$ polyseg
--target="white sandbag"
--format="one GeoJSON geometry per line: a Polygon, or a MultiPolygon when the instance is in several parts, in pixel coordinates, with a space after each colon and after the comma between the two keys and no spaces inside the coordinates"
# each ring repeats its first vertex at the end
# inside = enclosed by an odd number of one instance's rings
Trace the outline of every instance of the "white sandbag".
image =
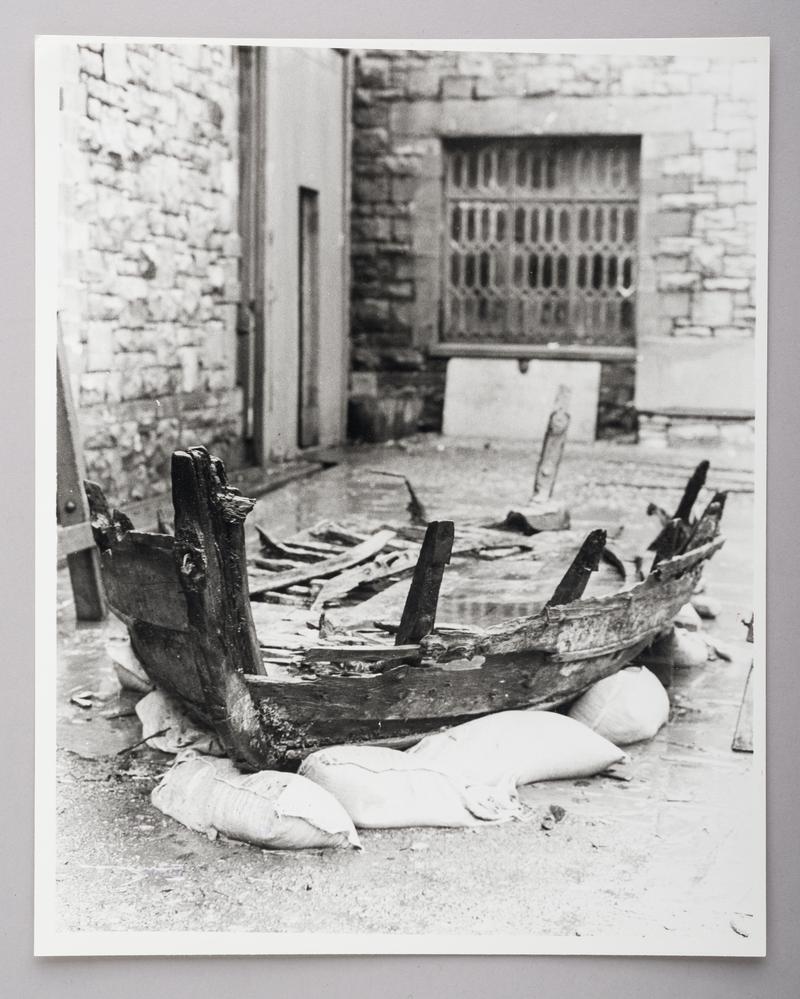
{"type": "Polygon", "coordinates": [[[715,619],[720,615],[722,608],[720,602],[714,598],[701,595],[694,595],[691,600],[691,604],[701,619],[715,619]]]}
{"type": "Polygon", "coordinates": [[[673,624],[677,627],[693,632],[699,631],[702,626],[702,622],[700,616],[691,601],[681,607],[678,613],[673,620],[673,624]]]}
{"type": "Polygon", "coordinates": [[[358,828],[392,828],[422,826],[465,827],[484,821],[503,821],[517,816],[521,810],[514,787],[466,787],[462,781],[439,771],[401,751],[381,747],[345,745],[317,751],[309,755],[300,766],[299,773],[327,790],[339,800],[358,828]]]}
{"type": "Polygon", "coordinates": [[[652,739],[667,721],[669,714],[669,698],[664,688],[655,675],[646,668],[637,666],[627,668],[596,682],[570,707],[569,716],[586,725],[598,734],[618,745],[625,745],[647,739],[652,739]]]}
{"type": "Polygon", "coordinates": [[[218,834],[267,849],[294,849],[332,847],[360,847],[359,838],[351,820],[339,803],[323,789],[301,776],[273,771],[263,771],[247,775],[241,774],[230,760],[206,757],[189,750],[180,756],[151,794],[152,803],[163,812],[191,829],[205,833],[213,840],[218,834]]]}
{"type": "Polygon", "coordinates": [[[183,750],[191,748],[203,753],[219,756],[225,756],[224,749],[217,736],[197,726],[178,701],[160,690],[156,689],[141,699],[136,705],[135,709],[142,725],[142,738],[147,740],[147,745],[165,753],[176,754],[183,750]]]}
{"type": "Polygon", "coordinates": [[[641,657],[646,664],[648,655],[652,655],[655,660],[670,663],[677,667],[695,667],[704,665],[708,658],[708,646],[704,636],[695,632],[690,632],[682,628],[673,628],[672,630],[659,637],[641,657]]]}
{"type": "Polygon", "coordinates": [[[559,713],[537,710],[501,712],[474,720],[425,738],[406,752],[415,760],[460,777],[468,784],[500,784],[505,781],[520,785],[538,781],[593,776],[621,760],[626,756],[619,748],[581,723],[559,713]]]}

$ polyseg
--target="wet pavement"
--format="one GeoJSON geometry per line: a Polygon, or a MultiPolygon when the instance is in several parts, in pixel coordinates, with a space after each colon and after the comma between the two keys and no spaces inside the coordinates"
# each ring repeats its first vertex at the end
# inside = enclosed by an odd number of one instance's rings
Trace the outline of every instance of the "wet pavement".
{"type": "MultiPolygon", "coordinates": [[[[171,758],[145,747],[129,748],[141,738],[133,708],[137,695],[121,690],[104,645],[109,634],[123,632],[120,623],[76,627],[66,573],[59,574],[58,755],[58,926],[76,930],[237,930],[271,932],[535,934],[627,939],[669,949],[695,944],[716,952],[746,953],[760,897],[754,850],[762,759],[730,750],[751,652],[742,623],[753,607],[752,454],[732,451],[648,450],[628,445],[568,446],[555,494],[571,508],[573,528],[608,527],[626,551],[641,549],[655,534],[656,522],[644,513],[650,500],[673,509],[697,460],[710,457],[709,488],[730,490],[723,522],[727,543],[705,570],[707,594],[721,603],[721,614],[704,629],[730,645],[733,661],[711,660],[701,669],[675,671],[670,722],[652,742],[631,746],[627,781],[607,777],[541,784],[522,789],[528,820],[469,830],[418,829],[362,832],[363,853],[336,851],[272,852],[217,840],[213,843],[160,814],[148,797],[171,758]],[[552,804],[565,808],[565,817],[555,825],[542,821],[552,804]]],[[[527,445],[459,445],[423,436],[401,446],[346,448],[337,466],[260,498],[248,521],[251,544],[256,523],[280,537],[322,518],[345,519],[366,512],[376,520],[403,520],[407,498],[402,481],[373,473],[389,469],[409,476],[432,518],[501,517],[529,496],[536,456],[527,445]]]]}

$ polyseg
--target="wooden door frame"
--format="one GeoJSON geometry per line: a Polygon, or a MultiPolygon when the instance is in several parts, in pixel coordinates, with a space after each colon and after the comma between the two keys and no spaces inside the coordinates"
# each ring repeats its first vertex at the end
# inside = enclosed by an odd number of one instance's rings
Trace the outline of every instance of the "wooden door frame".
{"type": "Polygon", "coordinates": [[[264,428],[264,390],[266,297],[265,292],[266,248],[266,205],[267,67],[268,49],[263,46],[239,46],[237,50],[239,88],[239,198],[238,217],[241,246],[240,271],[240,298],[237,310],[237,382],[243,385],[242,428],[250,462],[263,467],[267,461],[264,428]],[[242,338],[247,338],[247,346],[243,345],[242,338]]]}

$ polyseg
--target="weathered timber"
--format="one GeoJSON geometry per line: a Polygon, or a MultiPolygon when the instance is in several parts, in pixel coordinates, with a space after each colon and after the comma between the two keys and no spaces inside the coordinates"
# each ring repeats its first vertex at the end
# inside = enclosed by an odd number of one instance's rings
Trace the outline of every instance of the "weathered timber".
{"type": "Polygon", "coordinates": [[[85,472],[83,464],[83,450],[77,417],[71,392],[65,352],[59,322],[57,338],[56,402],[57,408],[56,427],[57,431],[56,452],[57,469],[56,492],[56,509],[60,533],[71,529],[72,533],[60,539],[60,548],[66,558],[75,607],[76,619],[81,620],[101,620],[107,615],[97,551],[90,536],[80,525],[88,525],[90,513],[83,487],[85,472]]]}
{"type": "Polygon", "coordinates": [[[592,574],[599,568],[599,562],[606,544],[607,535],[605,530],[595,529],[588,534],[581,547],[546,606],[558,606],[580,599],[592,574]]]}
{"type": "Polygon", "coordinates": [[[281,590],[290,586],[326,577],[350,568],[373,557],[385,547],[386,543],[394,537],[394,531],[380,531],[340,555],[311,564],[307,567],[292,570],[282,573],[275,573],[273,577],[251,590],[251,596],[267,590],[281,590]]]}
{"type": "Polygon", "coordinates": [[[705,484],[710,464],[708,460],[703,460],[697,466],[688,481],[681,499],[674,515],[674,519],[680,520],[687,524],[689,523],[692,510],[701,490],[705,484]]]}
{"type": "Polygon", "coordinates": [[[662,521],[662,530],[647,549],[655,552],[658,558],[670,557],[682,549],[691,532],[691,513],[700,492],[705,484],[710,463],[705,459],[697,465],[687,482],[680,501],[672,518],[664,519],[666,516],[663,510],[651,503],[648,507],[647,514],[657,513],[662,521]],[[676,527],[674,521],[679,522],[676,527]]]}
{"type": "Polygon", "coordinates": [[[651,566],[651,571],[662,561],[671,557],[678,551],[687,540],[688,532],[686,525],[680,519],[673,519],[668,522],[648,549],[656,552],[651,566]]]}
{"type": "Polygon", "coordinates": [[[553,410],[549,418],[536,470],[532,495],[532,499],[545,498],[549,499],[552,495],[561,461],[570,420],[569,405],[571,393],[568,386],[561,385],[558,390],[553,410]]]}
{"type": "Polygon", "coordinates": [[[313,609],[321,609],[328,601],[343,597],[361,586],[372,585],[387,580],[404,578],[412,573],[417,563],[417,554],[411,551],[394,553],[384,562],[373,561],[342,572],[325,581],[314,600],[313,609]]]}
{"type": "Polygon", "coordinates": [[[618,575],[622,581],[626,581],[627,573],[624,564],[617,554],[606,545],[601,552],[601,560],[612,568],[618,575]]]}
{"type": "MultiPolygon", "coordinates": [[[[323,560],[327,555],[339,553],[342,549],[334,549],[328,545],[329,552],[325,553],[315,551],[304,545],[298,544],[281,542],[273,538],[261,528],[256,525],[256,529],[261,545],[262,555],[270,559],[282,559],[294,562],[317,562],[323,560]]],[[[260,564],[258,559],[254,559],[255,564],[260,564]]]]}
{"type": "Polygon", "coordinates": [[[424,526],[428,524],[428,517],[425,506],[423,504],[409,479],[401,473],[383,470],[373,470],[369,470],[371,474],[383,475],[402,479],[409,495],[409,501],[407,508],[411,523],[415,525],[424,526]]]}
{"type": "Polygon", "coordinates": [[[243,675],[264,673],[248,596],[244,536],[244,519],[255,503],[228,486],[222,463],[210,456],[205,448],[195,447],[172,454],[172,480],[175,515],[174,555],[177,572],[186,600],[189,625],[195,641],[195,666],[208,715],[230,755],[245,765],[258,768],[270,757],[270,743],[253,705],[243,675]]]}
{"type": "Polygon", "coordinates": [[[454,537],[454,525],[452,521],[443,521],[429,523],[423,541],[396,637],[397,646],[418,642],[434,628],[437,604],[445,566],[450,560],[454,537]]]}
{"type": "Polygon", "coordinates": [[[390,646],[374,645],[321,645],[311,646],[304,650],[304,658],[309,661],[345,662],[350,661],[380,662],[384,661],[388,662],[411,659],[418,659],[420,654],[419,644],[414,643],[390,646]]]}
{"type": "Polygon", "coordinates": [[[752,680],[753,668],[753,662],[751,662],[745,682],[742,699],[739,710],[734,734],[731,747],[733,751],[752,753],[754,749],[753,740],[753,684],[752,680]]]}
{"type": "Polygon", "coordinates": [[[714,495],[704,511],[693,526],[686,541],[680,551],[686,551],[703,545],[715,538],[719,532],[721,518],[723,513],[727,496],[727,491],[718,491],[714,495]]]}

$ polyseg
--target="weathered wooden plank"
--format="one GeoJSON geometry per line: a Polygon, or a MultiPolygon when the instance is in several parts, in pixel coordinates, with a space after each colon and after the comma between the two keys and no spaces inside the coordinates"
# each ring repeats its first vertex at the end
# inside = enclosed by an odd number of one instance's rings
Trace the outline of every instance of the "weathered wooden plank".
{"type": "Polygon", "coordinates": [[[674,515],[674,519],[680,520],[687,524],[689,523],[692,510],[701,490],[705,484],[710,464],[708,460],[703,460],[697,466],[688,481],[681,499],[674,515]]]}
{"type": "Polygon", "coordinates": [[[662,520],[662,530],[647,549],[656,553],[655,564],[662,559],[670,557],[681,549],[691,533],[690,519],[692,510],[699,494],[705,484],[710,462],[704,460],[698,464],[689,478],[673,517],[665,520],[665,512],[651,502],[648,507],[648,515],[655,512],[662,520]]]}
{"type": "Polygon", "coordinates": [[[255,503],[227,485],[222,463],[209,455],[205,448],[197,447],[172,454],[172,484],[175,515],[175,557],[180,583],[186,599],[187,615],[194,642],[192,666],[197,673],[207,713],[230,755],[249,766],[263,767],[271,754],[270,742],[259,721],[242,675],[264,673],[248,595],[244,534],[244,519],[255,503]]]}
{"type": "Polygon", "coordinates": [[[371,469],[367,470],[372,474],[394,477],[402,479],[404,483],[409,496],[409,502],[407,506],[411,524],[415,525],[424,526],[428,524],[428,516],[425,507],[407,476],[397,472],[371,469]]]}
{"type": "Polygon", "coordinates": [[[557,606],[570,603],[580,599],[593,572],[597,571],[601,557],[606,545],[607,534],[605,530],[597,529],[589,533],[581,546],[572,563],[562,578],[546,606],[557,606]]]}
{"type": "Polygon", "coordinates": [[[536,470],[532,495],[532,499],[548,499],[552,496],[563,452],[570,419],[569,406],[571,391],[567,385],[561,385],[558,390],[553,410],[550,415],[536,470]]]}
{"type": "Polygon", "coordinates": [[[418,642],[391,646],[358,644],[346,645],[317,645],[306,648],[304,652],[304,658],[309,661],[348,662],[346,661],[387,662],[410,659],[419,659],[420,649],[418,642]]]}
{"type": "Polygon", "coordinates": [[[95,543],[91,525],[87,522],[60,528],[58,534],[57,556],[59,561],[72,554],[94,548],[95,543]]]}
{"type": "MultiPolygon", "coordinates": [[[[57,341],[57,382],[56,386],[57,468],[56,500],[58,522],[62,530],[89,522],[90,514],[87,499],[83,490],[84,471],[81,435],[70,387],[65,351],[59,326],[57,341]]],[[[107,615],[97,550],[92,546],[65,552],[74,600],[77,620],[101,620],[107,615]]]]}
{"type": "Polygon", "coordinates": [[[278,590],[314,579],[323,578],[352,567],[371,558],[384,548],[386,544],[395,534],[391,531],[380,531],[341,555],[320,561],[315,564],[282,573],[275,573],[271,579],[251,590],[251,595],[268,590],[278,590]]]}
{"type": "Polygon", "coordinates": [[[428,525],[408,594],[396,638],[396,645],[418,642],[434,628],[439,593],[445,566],[449,563],[454,539],[454,525],[452,521],[433,522],[428,525]]]}
{"type": "MultiPolygon", "coordinates": [[[[262,555],[271,559],[284,559],[296,562],[316,562],[326,558],[325,554],[315,551],[304,545],[280,541],[274,538],[261,528],[256,525],[256,529],[261,545],[262,555]]],[[[255,564],[260,564],[259,559],[253,559],[255,564]]],[[[328,554],[334,554],[333,549],[328,554]]]]}
{"type": "Polygon", "coordinates": [[[753,735],[753,685],[752,681],[753,663],[751,662],[747,675],[737,719],[736,727],[731,747],[733,751],[750,753],[754,752],[753,735]]]}

